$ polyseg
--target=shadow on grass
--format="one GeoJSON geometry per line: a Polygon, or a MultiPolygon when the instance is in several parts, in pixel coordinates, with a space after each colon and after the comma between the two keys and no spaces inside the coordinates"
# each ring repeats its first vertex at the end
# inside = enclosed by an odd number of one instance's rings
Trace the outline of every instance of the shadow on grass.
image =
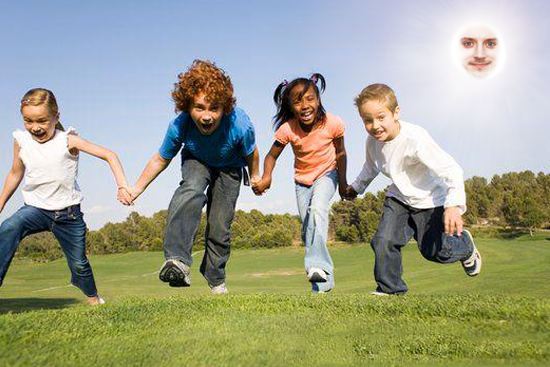
{"type": "Polygon", "coordinates": [[[65,308],[79,303],[78,299],[70,298],[13,298],[11,299],[0,299],[0,315],[5,314],[10,312],[15,313],[20,313],[38,310],[48,310],[65,308]]]}
{"type": "Polygon", "coordinates": [[[520,230],[516,230],[504,229],[499,231],[498,236],[499,238],[509,240],[516,239],[520,237],[526,233],[527,232],[520,230]]]}

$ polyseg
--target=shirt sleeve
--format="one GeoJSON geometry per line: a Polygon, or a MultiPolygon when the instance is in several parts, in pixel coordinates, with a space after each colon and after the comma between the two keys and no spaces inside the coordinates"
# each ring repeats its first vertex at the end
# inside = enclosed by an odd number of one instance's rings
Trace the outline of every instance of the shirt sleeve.
{"type": "Polygon", "coordinates": [[[246,157],[253,153],[255,148],[256,148],[255,137],[255,131],[253,125],[250,125],[246,130],[244,133],[242,140],[242,148],[243,156],[246,157]]]}
{"type": "Polygon", "coordinates": [[[290,141],[289,127],[288,123],[283,123],[277,130],[275,134],[275,140],[284,145],[287,145],[290,141]]]}
{"type": "Polygon", "coordinates": [[[12,133],[14,139],[17,143],[20,149],[21,147],[22,149],[24,142],[24,132],[19,130],[17,130],[12,133]]]}
{"type": "Polygon", "coordinates": [[[360,173],[356,179],[352,184],[353,189],[359,194],[363,194],[368,186],[374,179],[378,174],[379,172],[375,165],[369,149],[368,139],[367,138],[366,149],[366,159],[364,164],[360,173]]]}
{"type": "Polygon", "coordinates": [[[444,207],[458,206],[463,214],[466,212],[466,199],[463,176],[463,171],[456,161],[436,143],[430,135],[426,132],[423,140],[418,144],[416,153],[418,160],[431,170],[435,175],[443,180],[446,186],[446,197],[444,207]]]}
{"type": "Polygon", "coordinates": [[[171,122],[168,127],[165,137],[161,146],[158,152],[164,159],[170,160],[175,157],[181,148],[183,144],[179,126],[180,116],[171,122]]]}
{"type": "Polygon", "coordinates": [[[342,119],[341,118],[336,116],[334,121],[333,130],[333,139],[336,139],[341,137],[344,136],[345,129],[345,125],[342,119]]]}

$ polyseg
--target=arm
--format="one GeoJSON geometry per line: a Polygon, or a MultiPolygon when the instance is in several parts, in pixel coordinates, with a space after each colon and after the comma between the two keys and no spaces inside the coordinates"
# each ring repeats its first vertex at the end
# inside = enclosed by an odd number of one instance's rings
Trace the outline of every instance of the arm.
{"type": "Polygon", "coordinates": [[[342,199],[346,199],[351,198],[348,194],[347,171],[347,159],[344,141],[344,137],[342,136],[333,140],[336,151],[336,163],[338,174],[339,185],[338,186],[340,195],[342,199]]]}
{"type": "Polygon", "coordinates": [[[275,166],[278,158],[282,152],[285,146],[281,143],[276,140],[273,144],[264,161],[264,170],[263,174],[262,179],[258,181],[254,186],[253,184],[253,189],[256,195],[262,195],[271,185],[272,177],[272,173],[275,166]]]}
{"type": "Polygon", "coordinates": [[[14,153],[12,167],[7,175],[3,189],[0,195],[0,214],[3,210],[5,205],[9,200],[18,187],[24,175],[25,167],[19,155],[20,148],[17,142],[14,142],[14,153]]]}
{"type": "Polygon", "coordinates": [[[365,162],[360,173],[356,179],[352,184],[348,186],[347,195],[351,197],[355,197],[360,194],[364,193],[364,192],[373,179],[378,175],[378,171],[376,167],[369,151],[369,145],[367,139],[366,153],[366,157],[365,162]]]}
{"type": "Polygon", "coordinates": [[[138,180],[132,188],[131,190],[132,200],[134,200],[141,195],[152,181],[163,171],[167,168],[171,161],[171,160],[163,158],[157,151],[150,159],[146,165],[138,180]]]}
{"type": "Polygon", "coordinates": [[[128,192],[128,186],[124,171],[117,154],[108,149],[87,141],[73,134],[68,134],[68,146],[69,150],[76,150],[84,152],[107,162],[112,170],[116,182],[118,186],[118,200],[126,205],[130,205],[132,201],[128,192]]]}
{"type": "Polygon", "coordinates": [[[466,211],[466,201],[463,177],[463,171],[453,158],[447,153],[427,134],[426,140],[419,144],[417,155],[418,159],[427,167],[443,180],[446,186],[447,192],[444,206],[445,208],[443,219],[446,234],[453,235],[456,231],[459,236],[461,235],[463,228],[462,214],[466,211]]]}
{"type": "Polygon", "coordinates": [[[260,178],[259,169],[259,152],[257,147],[256,146],[254,150],[250,155],[246,156],[246,158],[251,184],[253,184],[257,182],[262,178],[260,178]]]}

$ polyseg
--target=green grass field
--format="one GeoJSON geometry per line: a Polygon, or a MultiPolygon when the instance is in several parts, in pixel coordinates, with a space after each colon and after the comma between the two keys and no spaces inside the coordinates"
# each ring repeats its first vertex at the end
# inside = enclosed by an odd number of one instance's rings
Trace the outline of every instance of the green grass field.
{"type": "Polygon", "coordinates": [[[331,252],[336,265],[336,288],[330,294],[312,295],[303,270],[303,249],[233,251],[228,268],[229,296],[212,296],[204,280],[197,270],[202,253],[196,253],[190,289],[170,288],[158,280],[158,269],[163,261],[162,253],[138,253],[96,256],[91,258],[99,289],[108,304],[94,308],[86,306],[79,291],[68,284],[69,273],[64,260],[43,264],[14,262],[0,291],[0,366],[52,365],[153,366],[351,366],[461,366],[465,365],[488,366],[550,366],[550,239],[543,235],[533,238],[527,236],[512,240],[479,239],[475,242],[483,255],[484,269],[479,277],[467,278],[459,264],[441,265],[424,261],[412,242],[404,250],[405,279],[411,289],[407,296],[378,298],[368,294],[376,287],[372,278],[373,256],[369,246],[332,246],[331,252]]]}

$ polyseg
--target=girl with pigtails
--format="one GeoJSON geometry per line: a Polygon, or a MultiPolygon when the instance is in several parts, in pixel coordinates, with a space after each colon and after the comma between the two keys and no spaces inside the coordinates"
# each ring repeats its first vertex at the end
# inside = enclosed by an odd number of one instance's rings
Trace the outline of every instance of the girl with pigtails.
{"type": "Polygon", "coordinates": [[[324,77],[316,72],[309,78],[297,78],[288,83],[285,79],[275,90],[274,99],[278,112],[274,117],[275,140],[265,159],[263,178],[252,185],[256,195],[262,195],[270,187],[272,180],[272,173],[278,158],[286,145],[290,143],[295,156],[294,171],[295,188],[299,214],[302,224],[302,240],[305,246],[305,268],[308,279],[312,286],[312,293],[326,293],[334,287],[334,269],[333,262],[327,248],[328,226],[330,203],[338,185],[341,197],[345,199],[347,186],[346,171],[346,154],[344,142],[344,123],[340,118],[325,111],[320,99],[320,92],[324,91],[326,84],[324,77]]]}

